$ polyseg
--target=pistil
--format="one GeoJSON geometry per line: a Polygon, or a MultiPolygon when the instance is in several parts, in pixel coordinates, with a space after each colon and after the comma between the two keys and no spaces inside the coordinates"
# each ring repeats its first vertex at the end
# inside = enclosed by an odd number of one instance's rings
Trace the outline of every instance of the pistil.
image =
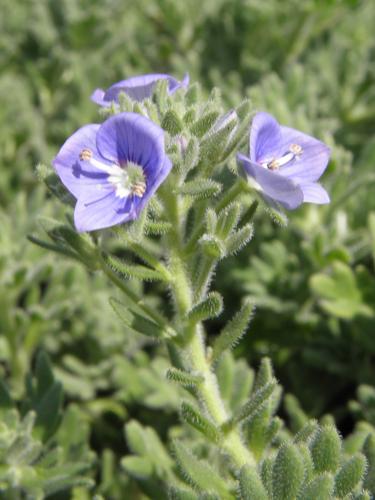
{"type": "Polygon", "coordinates": [[[272,170],[277,170],[281,167],[287,164],[296,159],[298,160],[302,154],[303,150],[301,146],[297,144],[291,144],[287,152],[283,154],[280,158],[274,158],[270,160],[262,161],[260,164],[265,168],[272,170]]]}

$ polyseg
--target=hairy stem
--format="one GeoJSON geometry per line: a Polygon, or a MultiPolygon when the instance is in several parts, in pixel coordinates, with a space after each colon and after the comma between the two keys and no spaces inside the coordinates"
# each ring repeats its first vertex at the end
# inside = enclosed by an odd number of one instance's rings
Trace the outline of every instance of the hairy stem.
{"type": "MultiPolygon", "coordinates": [[[[204,381],[199,388],[199,397],[201,402],[209,413],[217,426],[221,426],[229,418],[222,399],[220,393],[216,377],[210,366],[205,353],[205,347],[200,325],[198,326],[187,347],[190,357],[192,369],[200,373],[204,376],[204,381]]],[[[251,465],[255,464],[254,458],[242,441],[238,427],[234,428],[230,433],[226,434],[222,442],[222,446],[226,454],[230,456],[237,467],[241,467],[246,464],[251,465]]]]}

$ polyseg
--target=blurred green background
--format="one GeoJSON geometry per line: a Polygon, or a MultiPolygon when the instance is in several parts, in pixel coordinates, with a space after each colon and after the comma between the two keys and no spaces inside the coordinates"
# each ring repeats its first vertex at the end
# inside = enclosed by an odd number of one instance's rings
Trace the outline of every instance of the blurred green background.
{"type": "MultiPolygon", "coordinates": [[[[328,207],[305,206],[289,216],[289,227],[280,229],[261,211],[256,217],[256,237],[248,249],[227,262],[218,271],[217,280],[228,307],[220,321],[210,323],[210,335],[214,336],[223,321],[234,314],[243,296],[252,296],[258,308],[248,335],[236,351],[256,367],[262,355],[269,355],[285,391],[293,393],[310,416],[332,413],[344,435],[367,410],[352,403],[360,386],[375,384],[375,37],[375,3],[371,0],[284,0],[100,0],[0,0],[0,370],[15,399],[24,398],[24,379],[41,347],[49,354],[56,376],[64,385],[66,407],[73,405],[89,426],[87,433],[91,448],[107,463],[126,453],[126,445],[118,439],[118,426],[133,417],[153,426],[163,438],[171,425],[177,425],[177,395],[164,380],[166,364],[163,350],[126,334],[107,303],[111,288],[101,276],[89,275],[79,266],[33,246],[26,238],[49,216],[64,217],[64,211],[39,182],[34,169],[38,161],[49,163],[65,139],[81,125],[101,119],[89,96],[94,89],[134,75],[151,72],[167,72],[180,79],[187,71],[192,81],[199,81],[207,92],[217,85],[229,107],[250,96],[255,108],[269,111],[282,123],[318,137],[332,147],[332,160],[322,180],[333,201],[328,207]]],[[[108,494],[117,486],[106,484],[101,470],[101,491],[108,494]]]]}

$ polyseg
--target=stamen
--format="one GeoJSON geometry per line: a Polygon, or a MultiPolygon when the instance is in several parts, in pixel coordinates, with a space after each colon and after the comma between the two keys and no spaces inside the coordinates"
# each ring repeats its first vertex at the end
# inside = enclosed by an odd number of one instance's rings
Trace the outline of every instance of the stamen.
{"type": "Polygon", "coordinates": [[[115,191],[115,195],[120,198],[125,198],[132,195],[142,198],[146,191],[146,184],[143,169],[140,165],[135,164],[131,162],[127,162],[123,167],[115,163],[108,165],[93,157],[93,153],[90,149],[84,148],[79,154],[79,160],[89,162],[91,165],[108,174],[107,180],[113,187],[115,191]]]}
{"type": "Polygon", "coordinates": [[[79,155],[79,159],[82,161],[89,161],[92,159],[93,155],[92,151],[89,149],[86,148],[82,150],[79,155]]]}
{"type": "Polygon", "coordinates": [[[280,164],[278,160],[274,159],[267,164],[267,168],[271,170],[278,170],[280,166],[280,164]]]}
{"type": "Polygon", "coordinates": [[[132,186],[132,192],[135,196],[140,197],[142,197],[144,194],[146,190],[146,185],[144,182],[140,181],[138,182],[132,186]]]}
{"type": "Polygon", "coordinates": [[[286,165],[292,161],[296,159],[298,160],[302,154],[303,150],[301,146],[297,144],[291,144],[287,152],[285,153],[278,159],[274,158],[272,160],[260,162],[262,166],[270,170],[277,170],[281,167],[286,165]]]}
{"type": "Polygon", "coordinates": [[[302,154],[303,150],[301,146],[297,144],[291,144],[289,147],[289,151],[293,153],[294,155],[298,156],[302,154]]]}

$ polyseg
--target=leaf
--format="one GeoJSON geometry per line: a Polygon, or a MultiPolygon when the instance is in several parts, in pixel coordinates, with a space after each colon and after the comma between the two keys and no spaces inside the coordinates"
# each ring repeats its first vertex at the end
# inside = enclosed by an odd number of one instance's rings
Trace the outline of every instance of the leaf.
{"type": "Polygon", "coordinates": [[[127,456],[122,458],[120,463],[123,468],[133,477],[140,479],[148,479],[153,473],[153,466],[151,462],[147,459],[142,457],[136,456],[127,456]]]}
{"type": "Polygon", "coordinates": [[[227,500],[231,500],[232,498],[228,491],[228,486],[225,480],[220,477],[205,461],[199,460],[179,442],[175,441],[173,447],[175,457],[183,475],[190,484],[195,487],[204,492],[210,493],[210,492],[219,494],[220,498],[227,500]]]}
{"type": "Polygon", "coordinates": [[[265,488],[262,483],[262,481],[255,468],[256,467],[245,466],[241,469],[239,477],[239,481],[241,500],[268,500],[267,492],[265,488]]]}
{"type": "Polygon", "coordinates": [[[178,190],[178,194],[198,199],[203,199],[212,197],[216,196],[220,193],[222,189],[222,185],[219,183],[210,179],[202,179],[200,178],[189,182],[185,182],[178,190]]]}
{"type": "Polygon", "coordinates": [[[211,359],[214,364],[222,355],[226,350],[231,349],[235,346],[246,332],[254,307],[250,301],[245,301],[241,309],[227,324],[214,341],[211,359]]]}
{"type": "Polygon", "coordinates": [[[164,114],[164,116],[161,123],[161,127],[165,130],[172,136],[174,136],[182,132],[183,128],[183,124],[177,113],[174,110],[170,109],[164,114]]]}
{"type": "Polygon", "coordinates": [[[114,272],[126,279],[137,279],[143,281],[168,281],[168,278],[166,274],[156,270],[151,269],[142,265],[132,264],[111,256],[105,256],[105,261],[114,272]]]}
{"type": "Polygon", "coordinates": [[[181,416],[183,420],[205,436],[208,440],[214,443],[219,443],[222,437],[220,430],[209,420],[204,416],[200,413],[201,412],[188,402],[183,402],[181,408],[181,416]]]}
{"type": "Polygon", "coordinates": [[[335,480],[335,495],[339,497],[339,498],[343,498],[350,494],[356,487],[362,479],[365,472],[366,466],[366,459],[362,453],[358,453],[344,463],[336,475],[335,480]]]}
{"type": "Polygon", "coordinates": [[[218,213],[218,220],[216,229],[216,233],[219,238],[226,239],[231,232],[237,224],[241,213],[241,205],[235,202],[230,204],[218,213]]]}
{"type": "Polygon", "coordinates": [[[169,327],[163,327],[157,324],[152,320],[139,314],[135,310],[130,311],[125,304],[112,297],[108,300],[111,306],[119,318],[129,329],[146,336],[157,338],[171,338],[177,334],[169,327]]]}
{"type": "Polygon", "coordinates": [[[304,487],[299,497],[300,500],[331,500],[333,495],[334,483],[334,478],[329,474],[325,473],[317,476],[304,487]]]}
{"type": "Polygon", "coordinates": [[[258,390],[252,395],[250,400],[241,407],[235,414],[232,418],[230,422],[230,429],[235,424],[250,419],[260,412],[264,407],[268,400],[272,396],[277,384],[276,380],[273,380],[258,390]]]}
{"type": "Polygon", "coordinates": [[[221,295],[217,292],[210,292],[205,299],[201,302],[195,305],[189,312],[187,316],[187,320],[191,322],[196,323],[210,319],[214,318],[220,315],[223,309],[223,300],[221,295]]]}
{"type": "Polygon", "coordinates": [[[199,386],[204,380],[204,377],[201,375],[192,374],[176,368],[170,368],[167,372],[166,376],[168,380],[181,384],[183,387],[188,388],[199,386]]]}
{"type": "Polygon", "coordinates": [[[332,273],[330,276],[322,273],[316,274],[310,279],[310,286],[314,293],[318,296],[320,304],[325,311],[334,316],[344,319],[352,319],[358,315],[362,315],[370,317],[374,314],[371,308],[363,302],[362,296],[355,277],[353,270],[343,262],[335,261],[332,266],[332,273]]]}
{"type": "Polygon", "coordinates": [[[229,237],[226,242],[226,246],[227,254],[230,255],[236,254],[250,242],[253,236],[253,224],[246,224],[246,225],[229,237]]]}
{"type": "Polygon", "coordinates": [[[317,472],[335,472],[339,466],[341,458],[341,439],[335,427],[331,425],[321,428],[316,434],[310,445],[311,453],[314,463],[314,467],[317,472]]]}
{"type": "Polygon", "coordinates": [[[206,132],[208,132],[215,122],[219,115],[219,111],[211,111],[207,112],[192,124],[190,128],[191,132],[196,136],[200,138],[203,137],[206,132]]]}
{"type": "Polygon", "coordinates": [[[302,458],[297,447],[290,443],[284,443],[281,447],[278,452],[275,459],[272,472],[272,482],[273,500],[290,500],[296,497],[304,480],[304,466],[302,458]]]}

